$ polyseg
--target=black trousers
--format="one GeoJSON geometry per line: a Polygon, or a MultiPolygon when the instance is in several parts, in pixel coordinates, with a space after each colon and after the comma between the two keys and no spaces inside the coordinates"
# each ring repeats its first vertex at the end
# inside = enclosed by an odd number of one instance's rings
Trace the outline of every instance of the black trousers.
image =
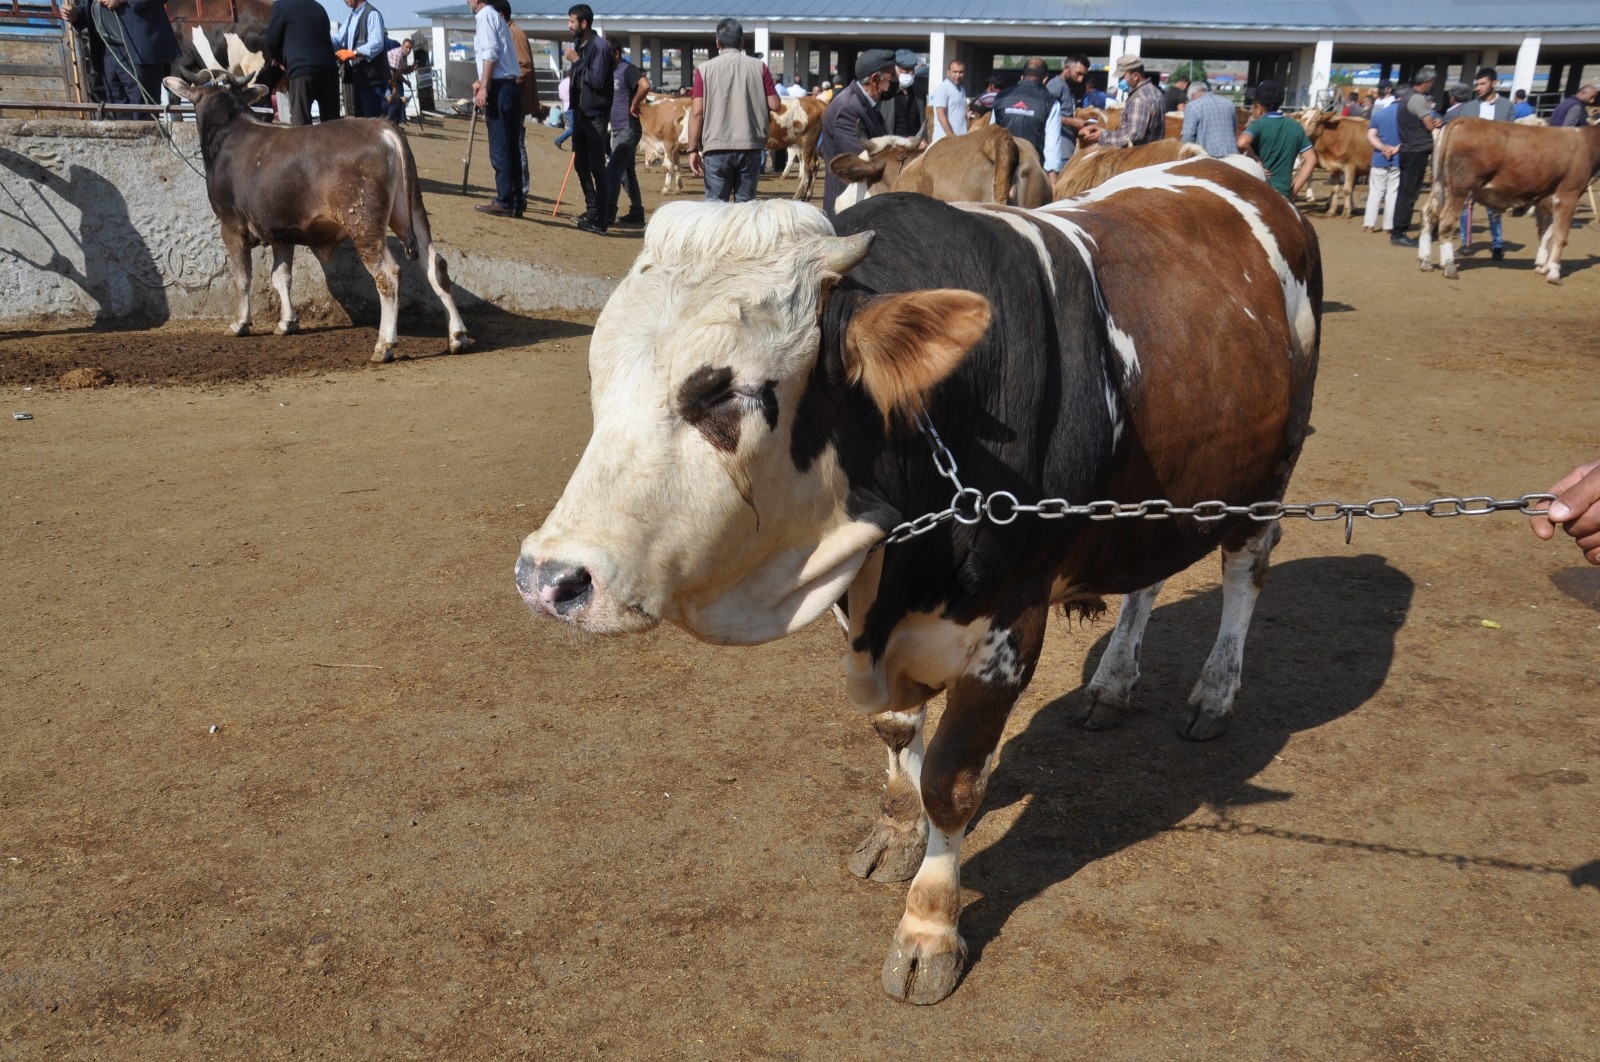
{"type": "Polygon", "coordinates": [[[1431,159],[1431,152],[1403,152],[1399,153],[1400,165],[1400,175],[1392,236],[1404,235],[1410,226],[1413,212],[1431,159]]]}
{"type": "Polygon", "coordinates": [[[592,117],[575,112],[572,141],[576,168],[585,198],[588,211],[602,227],[606,222],[605,212],[608,195],[606,168],[606,159],[609,142],[608,117],[604,114],[592,117]]]}
{"type": "Polygon", "coordinates": [[[290,107],[290,125],[312,125],[311,111],[312,103],[316,104],[321,121],[326,121],[340,118],[341,89],[339,72],[335,69],[289,79],[288,92],[290,107]]]}

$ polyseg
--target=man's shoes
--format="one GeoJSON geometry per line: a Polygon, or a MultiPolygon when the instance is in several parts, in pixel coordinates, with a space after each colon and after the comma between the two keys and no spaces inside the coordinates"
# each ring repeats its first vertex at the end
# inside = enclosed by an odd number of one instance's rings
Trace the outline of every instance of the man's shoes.
{"type": "Polygon", "coordinates": [[[646,223],[646,219],[643,211],[631,212],[616,220],[616,224],[623,226],[634,227],[643,227],[646,223]]]}
{"type": "Polygon", "coordinates": [[[1419,247],[1417,239],[1407,236],[1402,233],[1397,233],[1391,236],[1390,241],[1393,245],[1411,248],[1419,247]]]}
{"type": "Polygon", "coordinates": [[[585,222],[593,223],[596,219],[594,212],[590,210],[585,210],[574,220],[580,225],[585,222]]]}
{"type": "Polygon", "coordinates": [[[595,234],[606,234],[607,228],[587,217],[580,217],[577,223],[577,228],[583,231],[595,234]]]}
{"type": "Polygon", "coordinates": [[[1496,261],[1504,260],[1504,248],[1496,246],[1491,248],[1491,258],[1496,261]]]}
{"type": "Polygon", "coordinates": [[[498,217],[521,217],[521,211],[516,211],[501,205],[498,201],[492,200],[488,202],[476,205],[475,209],[479,212],[498,217]]]}

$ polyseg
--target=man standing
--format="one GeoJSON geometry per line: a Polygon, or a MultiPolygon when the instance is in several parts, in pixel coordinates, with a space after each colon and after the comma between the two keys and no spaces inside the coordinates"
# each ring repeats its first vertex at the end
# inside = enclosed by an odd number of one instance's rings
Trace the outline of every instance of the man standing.
{"type": "Polygon", "coordinates": [[[1286,90],[1281,84],[1270,80],[1261,82],[1256,88],[1254,106],[1255,118],[1237,138],[1237,146],[1241,152],[1254,152],[1268,173],[1268,183],[1294,202],[1309,181],[1317,160],[1316,152],[1300,123],[1286,117],[1282,110],[1286,90]]]}
{"type": "Polygon", "coordinates": [[[169,64],[179,56],[177,39],[165,11],[163,0],[79,0],[62,8],[63,17],[76,24],[91,24],[100,35],[104,45],[103,72],[106,102],[116,104],[152,104],[160,102],[161,80],[168,72],[169,64]]]}
{"type": "Polygon", "coordinates": [[[744,53],[742,24],[737,19],[723,18],[714,31],[719,55],[695,69],[687,131],[691,171],[704,178],[706,200],[748,202],[754,198],[760,171],[761,154],[768,138],[770,115],[780,113],[782,106],[769,70],[762,61],[744,53]]]}
{"type": "Polygon", "coordinates": [[[893,52],[883,49],[870,49],[859,55],[855,67],[855,80],[837,93],[825,112],[822,129],[819,135],[818,151],[824,162],[825,181],[823,210],[832,219],[837,198],[844,188],[844,183],[826,163],[839,154],[858,154],[861,150],[861,140],[888,135],[877,103],[898,91],[893,52]]]}
{"type": "Polygon", "coordinates": [[[893,96],[880,102],[880,108],[888,134],[904,138],[918,144],[926,140],[926,92],[917,90],[915,73],[918,57],[908,49],[898,49],[895,53],[895,72],[898,90],[893,96]]]}
{"type": "Polygon", "coordinates": [[[386,30],[381,13],[366,0],[344,0],[351,12],[342,30],[332,35],[331,40],[336,49],[335,56],[343,66],[344,78],[353,87],[355,116],[377,118],[384,116],[385,100],[390,81],[390,69],[385,48],[386,30]]]}
{"type": "Polygon", "coordinates": [[[613,103],[609,118],[610,132],[610,154],[606,172],[607,196],[605,217],[608,225],[618,223],[629,226],[642,226],[645,218],[636,170],[636,151],[642,136],[640,112],[652,84],[639,67],[631,63],[621,51],[617,48],[613,76],[613,103]],[[618,219],[617,215],[621,191],[625,184],[632,207],[626,216],[618,219]]]}
{"type": "MultiPolygon", "coordinates": [[[[1511,101],[1498,93],[1498,75],[1496,69],[1484,67],[1478,71],[1472,87],[1477,101],[1463,106],[1462,117],[1479,117],[1489,121],[1513,121],[1513,109],[1511,101]]],[[[1504,259],[1503,222],[1502,213],[1485,207],[1491,239],[1491,257],[1496,261],[1504,259]]],[[[1464,241],[1470,239],[1472,202],[1470,196],[1463,209],[1460,230],[1464,241]]]]}
{"type": "Polygon", "coordinates": [[[491,0],[492,6],[507,25],[510,39],[515,50],[518,70],[517,86],[521,118],[517,126],[515,135],[516,153],[519,159],[521,199],[525,207],[531,188],[531,172],[526,143],[526,120],[530,117],[539,118],[543,109],[538,93],[532,46],[526,31],[515,23],[509,0],[491,0]]]}
{"type": "Polygon", "coordinates": [[[1519,89],[1514,92],[1513,103],[1513,121],[1519,121],[1524,118],[1534,116],[1536,111],[1533,105],[1527,101],[1527,90],[1519,89]]]}
{"type": "Polygon", "coordinates": [[[1187,74],[1175,74],[1168,82],[1168,86],[1162,93],[1162,104],[1163,114],[1176,112],[1184,110],[1188,102],[1191,79],[1187,74]]]}
{"type": "Polygon", "coordinates": [[[1060,148],[1060,157],[1063,168],[1075,151],[1077,131],[1083,123],[1075,119],[1076,102],[1069,73],[1071,65],[1070,60],[1064,62],[1060,74],[1045,81],[1044,89],[1059,105],[1060,122],[1063,132],[1060,148]]]}
{"type": "Polygon", "coordinates": [[[1549,120],[1550,127],[1580,127],[1588,124],[1587,107],[1595,102],[1597,91],[1596,86],[1592,84],[1584,84],[1576,94],[1563,100],[1556,108],[1549,120]]]}
{"type": "Polygon", "coordinates": [[[1362,231],[1370,232],[1379,226],[1380,208],[1382,212],[1381,231],[1392,232],[1397,202],[1399,172],[1398,154],[1400,150],[1399,111],[1395,106],[1375,107],[1366,136],[1373,150],[1369,182],[1369,190],[1362,231]]]}
{"type": "Polygon", "coordinates": [[[1062,135],[1061,106],[1043,87],[1049,70],[1041,58],[1030,58],[1024,63],[1018,83],[997,96],[994,103],[993,121],[1019,139],[1029,141],[1035,147],[1052,184],[1062,168],[1061,147],[1062,135]]]}
{"type": "Polygon", "coordinates": [[[1135,55],[1124,55],[1117,61],[1116,70],[1120,84],[1124,82],[1128,85],[1128,95],[1119,129],[1099,132],[1098,143],[1116,147],[1129,147],[1160,140],[1165,137],[1165,119],[1161,93],[1146,74],[1142,59],[1135,55]]]}
{"type": "Polygon", "coordinates": [[[1237,152],[1237,131],[1235,107],[1229,100],[1211,92],[1208,83],[1202,80],[1192,83],[1189,88],[1190,98],[1184,111],[1181,138],[1182,142],[1198,144],[1209,156],[1220,158],[1237,152]]]}
{"type": "Polygon", "coordinates": [[[967,132],[967,99],[963,86],[966,67],[960,59],[953,59],[947,66],[947,77],[932,91],[930,101],[934,109],[934,126],[931,132],[931,142],[936,142],[945,136],[962,135],[967,132]]]}
{"type": "Polygon", "coordinates": [[[1371,105],[1373,113],[1394,105],[1396,101],[1393,91],[1393,83],[1385,79],[1380,81],[1378,87],[1378,95],[1371,105]]]}
{"type": "Polygon", "coordinates": [[[475,206],[479,212],[502,217],[522,217],[526,205],[522,190],[522,167],[518,144],[523,131],[520,91],[517,80],[520,71],[509,25],[487,0],[468,0],[475,19],[474,48],[479,76],[473,87],[475,105],[484,112],[491,165],[495,173],[496,195],[492,201],[475,206]]]}
{"type": "Polygon", "coordinates": [[[1437,76],[1432,67],[1422,67],[1414,74],[1412,87],[1400,96],[1397,103],[1400,139],[1400,177],[1394,228],[1391,234],[1391,244],[1408,247],[1417,247],[1417,241],[1406,234],[1424,178],[1427,174],[1433,146],[1432,131],[1442,124],[1429,93],[1437,76]]]}
{"type": "Polygon", "coordinates": [[[323,122],[340,118],[340,88],[338,64],[328,32],[329,21],[326,9],[316,0],[274,0],[265,40],[268,57],[285,68],[287,73],[291,125],[311,125],[311,107],[315,104],[323,122]]]}
{"type": "Polygon", "coordinates": [[[575,41],[565,51],[565,58],[571,66],[572,141],[576,167],[586,202],[586,211],[577,219],[577,228],[600,235],[607,231],[605,208],[607,197],[605,170],[609,115],[613,98],[612,51],[608,42],[592,29],[593,11],[588,4],[576,4],[569,9],[568,28],[575,41]]]}

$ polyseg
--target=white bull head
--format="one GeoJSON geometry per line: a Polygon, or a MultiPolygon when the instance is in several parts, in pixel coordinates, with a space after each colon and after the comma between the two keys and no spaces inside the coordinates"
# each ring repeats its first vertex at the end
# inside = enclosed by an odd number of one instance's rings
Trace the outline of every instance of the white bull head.
{"type": "Polygon", "coordinates": [[[768,201],[743,204],[676,203],[656,212],[641,254],[602,312],[590,345],[593,435],[563,495],[541,528],[525,540],[516,569],[517,586],[531,608],[594,632],[642,631],[665,619],[710,642],[756,644],[799,629],[837,601],[896,514],[846,472],[836,443],[843,418],[852,434],[880,446],[887,422],[914,410],[924,394],[954,369],[989,327],[989,304],[971,291],[935,290],[883,295],[834,288],[869,253],[872,232],[839,238],[822,213],[802,203],[768,201]],[[796,427],[810,439],[825,431],[830,441],[799,457],[796,427]],[[824,314],[828,298],[849,298],[849,314],[824,314]]]}

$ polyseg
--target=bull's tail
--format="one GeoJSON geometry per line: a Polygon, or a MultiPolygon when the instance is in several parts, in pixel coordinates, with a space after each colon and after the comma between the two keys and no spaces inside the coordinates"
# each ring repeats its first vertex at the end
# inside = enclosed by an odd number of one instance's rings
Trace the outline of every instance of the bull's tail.
{"type": "Polygon", "coordinates": [[[1014,137],[1009,134],[1003,137],[991,138],[990,143],[993,147],[994,154],[991,160],[994,164],[994,175],[993,202],[1003,204],[1011,201],[1020,163],[1020,151],[1014,137]]]}
{"type": "Polygon", "coordinates": [[[406,257],[415,262],[419,257],[418,220],[422,219],[423,237],[431,242],[427,229],[415,159],[404,136],[396,129],[384,129],[385,138],[389,140],[394,151],[391,162],[398,161],[397,180],[392,182],[391,227],[400,240],[406,257]]]}

